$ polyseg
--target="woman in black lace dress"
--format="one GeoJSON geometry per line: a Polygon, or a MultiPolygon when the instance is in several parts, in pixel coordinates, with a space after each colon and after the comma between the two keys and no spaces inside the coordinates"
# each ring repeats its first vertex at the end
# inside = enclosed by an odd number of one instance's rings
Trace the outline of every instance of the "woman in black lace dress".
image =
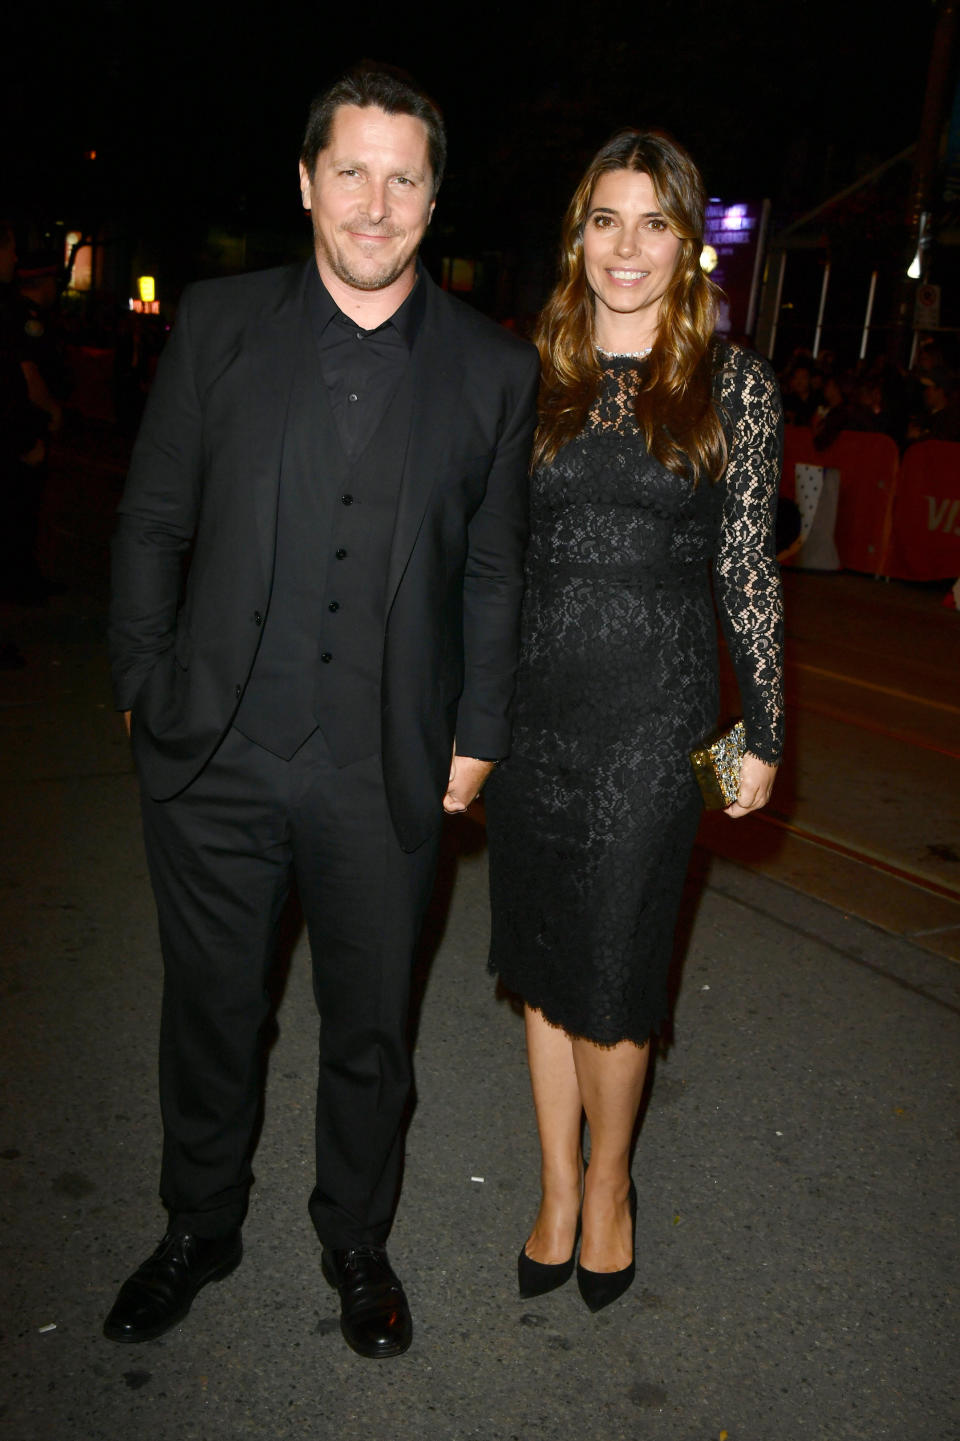
{"type": "Polygon", "coordinates": [[[677,144],[659,132],[623,132],[596,155],[571,202],[564,224],[561,279],[538,324],[543,380],[531,495],[531,534],[512,752],[487,787],[493,921],[491,965],[525,1001],[527,1044],[542,1155],[540,1208],[518,1263],[521,1294],[542,1294],[571,1276],[578,1223],[581,1237],[577,1277],[585,1302],[595,1311],[623,1292],[633,1279],[633,1192],[628,1159],[649,1053],[649,1040],[667,1014],[666,980],[678,908],[701,806],[688,755],[718,721],[717,638],[710,577],[741,694],[748,739],[739,796],[727,813],[737,819],[766,804],[776,772],[782,740],[782,601],[773,545],[773,515],[779,479],[781,419],[777,384],[766,362],[713,336],[714,289],[699,267],[705,195],[696,166],[677,144]],[[581,1114],[590,1130],[590,1166],[582,1174],[581,1114]]]}

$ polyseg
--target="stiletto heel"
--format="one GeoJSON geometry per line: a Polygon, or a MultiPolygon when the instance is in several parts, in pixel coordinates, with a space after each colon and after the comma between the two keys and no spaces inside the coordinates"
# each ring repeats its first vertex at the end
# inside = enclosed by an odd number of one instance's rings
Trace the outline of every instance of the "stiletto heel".
{"type": "Polygon", "coordinates": [[[529,1299],[546,1294],[558,1288],[567,1282],[573,1273],[577,1240],[579,1236],[580,1224],[578,1220],[573,1250],[569,1259],[563,1262],[550,1264],[537,1262],[528,1256],[524,1245],[518,1257],[517,1266],[519,1292],[521,1299],[529,1299]]]}
{"type": "Polygon", "coordinates": [[[632,1228],[632,1259],[627,1267],[613,1272],[594,1272],[583,1267],[578,1263],[576,1269],[578,1287],[583,1300],[591,1312],[595,1313],[619,1298],[633,1283],[635,1276],[635,1241],[637,1206],[637,1195],[635,1185],[631,1178],[629,1200],[632,1228]]]}

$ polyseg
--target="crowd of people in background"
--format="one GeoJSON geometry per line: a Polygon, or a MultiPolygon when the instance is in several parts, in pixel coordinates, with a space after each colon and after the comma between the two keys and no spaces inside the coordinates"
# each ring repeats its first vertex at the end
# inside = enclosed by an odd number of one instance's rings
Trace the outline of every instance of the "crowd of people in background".
{"type": "Polygon", "coordinates": [[[914,367],[906,372],[885,355],[877,358],[867,366],[845,367],[833,351],[823,350],[815,359],[809,351],[796,350],[780,375],[786,423],[811,428],[816,449],[826,451],[842,430],[888,433],[902,450],[919,440],[933,439],[960,443],[960,374],[956,340],[927,337],[918,345],[914,367]]]}

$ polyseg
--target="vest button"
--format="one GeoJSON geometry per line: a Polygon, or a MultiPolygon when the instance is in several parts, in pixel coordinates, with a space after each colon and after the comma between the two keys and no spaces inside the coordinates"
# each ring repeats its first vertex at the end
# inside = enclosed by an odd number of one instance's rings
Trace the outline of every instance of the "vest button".
{"type": "Polygon", "coordinates": [[[336,613],[340,607],[340,603],[336,601],[332,601],[328,606],[328,610],[333,613],[336,613]]]}
{"type": "Polygon", "coordinates": [[[235,694],[238,699],[242,696],[242,686],[238,683],[235,687],[235,694]]]}
{"type": "Polygon", "coordinates": [[[341,503],[346,506],[352,505],[354,501],[352,494],[346,493],[341,496],[341,503]]]}
{"type": "Polygon", "coordinates": [[[357,393],[350,393],[348,396],[348,401],[352,403],[357,402],[358,398],[357,393]]]}
{"type": "Polygon", "coordinates": [[[335,553],[336,558],[339,560],[346,558],[348,554],[347,550],[343,548],[338,548],[335,553]]]}
{"type": "Polygon", "coordinates": [[[321,662],[325,663],[329,663],[332,659],[332,655],[329,651],[325,651],[321,653],[320,658],[321,662]]]}
{"type": "Polygon", "coordinates": [[[259,611],[255,611],[253,616],[254,622],[259,627],[262,623],[262,615],[259,611]]]}

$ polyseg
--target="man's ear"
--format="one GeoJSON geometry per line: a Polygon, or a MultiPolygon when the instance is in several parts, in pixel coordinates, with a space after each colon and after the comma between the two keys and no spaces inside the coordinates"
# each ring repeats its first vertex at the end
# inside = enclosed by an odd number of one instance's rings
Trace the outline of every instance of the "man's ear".
{"type": "Polygon", "coordinates": [[[311,206],[311,178],[303,162],[299,161],[299,174],[302,202],[304,210],[310,210],[311,206]]]}

